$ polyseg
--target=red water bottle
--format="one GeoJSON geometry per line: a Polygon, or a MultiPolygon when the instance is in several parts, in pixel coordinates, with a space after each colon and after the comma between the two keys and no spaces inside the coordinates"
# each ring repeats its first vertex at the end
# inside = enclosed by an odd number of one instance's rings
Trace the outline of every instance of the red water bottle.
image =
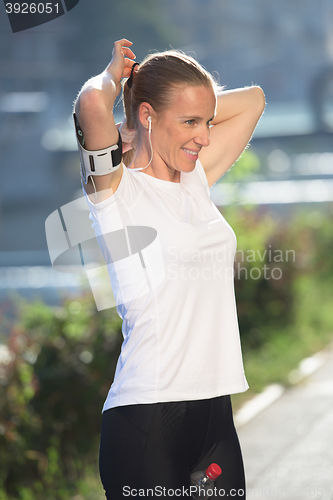
{"type": "Polygon", "coordinates": [[[213,495],[208,495],[208,490],[213,490],[214,485],[214,481],[219,477],[222,471],[219,465],[213,462],[205,471],[200,471],[194,472],[191,476],[191,496],[192,500],[205,500],[213,495]]]}

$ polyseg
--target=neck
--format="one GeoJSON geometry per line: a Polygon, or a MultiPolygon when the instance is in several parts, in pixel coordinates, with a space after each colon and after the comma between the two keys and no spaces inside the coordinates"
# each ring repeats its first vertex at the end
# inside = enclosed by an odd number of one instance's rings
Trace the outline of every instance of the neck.
{"type": "Polygon", "coordinates": [[[141,171],[158,179],[176,183],[180,183],[181,172],[173,168],[168,166],[162,159],[155,155],[153,157],[151,164],[146,168],[151,158],[151,154],[150,147],[141,144],[138,145],[133,158],[128,168],[134,169],[138,168],[142,169],[141,171]]]}

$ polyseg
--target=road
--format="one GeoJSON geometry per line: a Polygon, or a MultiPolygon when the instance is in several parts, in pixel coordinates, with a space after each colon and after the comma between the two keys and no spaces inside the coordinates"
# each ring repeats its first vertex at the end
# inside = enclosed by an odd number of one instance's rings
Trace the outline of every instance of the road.
{"type": "Polygon", "coordinates": [[[246,472],[248,499],[293,500],[333,500],[333,344],[324,351],[325,359],[323,365],[313,373],[291,388],[285,391],[281,397],[251,420],[237,429],[242,448],[246,472]]]}

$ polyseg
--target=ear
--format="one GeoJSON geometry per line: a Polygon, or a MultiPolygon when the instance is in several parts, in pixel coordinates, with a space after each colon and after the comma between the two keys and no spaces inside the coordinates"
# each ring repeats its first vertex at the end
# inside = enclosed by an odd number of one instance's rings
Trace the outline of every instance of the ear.
{"type": "Polygon", "coordinates": [[[140,104],[139,111],[139,120],[141,124],[144,128],[147,128],[149,123],[148,119],[150,116],[152,120],[153,119],[155,115],[155,111],[154,110],[150,104],[146,102],[144,102],[140,104]]]}

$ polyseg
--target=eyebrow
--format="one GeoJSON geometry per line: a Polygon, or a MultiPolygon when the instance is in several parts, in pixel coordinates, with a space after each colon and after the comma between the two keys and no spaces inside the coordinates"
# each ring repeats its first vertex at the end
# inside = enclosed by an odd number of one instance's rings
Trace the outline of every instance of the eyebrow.
{"type": "MultiPolygon", "coordinates": [[[[181,119],[188,119],[186,120],[192,119],[197,120],[201,120],[204,118],[197,116],[190,115],[186,116],[182,116],[181,119]]],[[[207,120],[208,121],[212,121],[214,119],[214,115],[213,117],[207,120]]]]}

